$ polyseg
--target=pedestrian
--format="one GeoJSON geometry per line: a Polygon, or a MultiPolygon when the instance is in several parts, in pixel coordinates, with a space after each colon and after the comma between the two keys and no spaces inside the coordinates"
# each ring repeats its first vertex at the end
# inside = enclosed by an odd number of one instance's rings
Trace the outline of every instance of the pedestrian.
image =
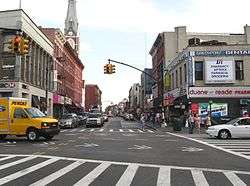
{"type": "Polygon", "coordinates": [[[140,120],[141,122],[142,127],[142,131],[144,131],[145,127],[145,123],[146,119],[144,112],[143,114],[142,112],[140,120]]]}
{"type": "Polygon", "coordinates": [[[210,128],[211,124],[211,118],[210,113],[209,111],[206,119],[206,123],[205,124],[207,130],[209,126],[210,128]]]}
{"type": "Polygon", "coordinates": [[[199,134],[200,134],[200,125],[201,121],[200,123],[200,118],[198,114],[195,114],[194,120],[196,128],[197,129],[199,134]]]}
{"type": "Polygon", "coordinates": [[[189,114],[188,120],[189,128],[189,134],[193,134],[194,124],[194,115],[191,111],[189,114]]]}

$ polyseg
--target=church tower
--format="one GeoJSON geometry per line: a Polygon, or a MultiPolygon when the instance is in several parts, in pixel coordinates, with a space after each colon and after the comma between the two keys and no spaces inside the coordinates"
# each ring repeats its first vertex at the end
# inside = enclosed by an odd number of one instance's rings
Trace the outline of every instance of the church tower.
{"type": "Polygon", "coordinates": [[[68,0],[68,5],[67,16],[65,20],[65,24],[64,33],[68,42],[70,43],[72,47],[76,52],[78,55],[79,53],[79,40],[78,27],[78,23],[76,9],[76,0],[68,0]]]}

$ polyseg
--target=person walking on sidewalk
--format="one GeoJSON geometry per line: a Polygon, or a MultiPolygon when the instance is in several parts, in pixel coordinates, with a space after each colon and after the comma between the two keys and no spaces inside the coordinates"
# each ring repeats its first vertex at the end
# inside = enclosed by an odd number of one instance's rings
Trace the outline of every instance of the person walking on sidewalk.
{"type": "Polygon", "coordinates": [[[209,111],[206,119],[206,129],[209,129],[207,128],[211,126],[211,120],[210,113],[209,111]]]}
{"type": "Polygon", "coordinates": [[[140,120],[141,122],[142,127],[142,131],[146,130],[145,129],[145,125],[146,119],[144,112],[143,114],[142,112],[140,120]]]}
{"type": "Polygon", "coordinates": [[[196,128],[197,128],[199,135],[200,133],[200,125],[201,121],[200,123],[200,118],[198,114],[195,114],[194,120],[196,128]]]}
{"type": "Polygon", "coordinates": [[[188,121],[189,126],[188,124],[189,130],[189,134],[193,134],[194,124],[194,115],[191,111],[189,114],[188,121]]]}

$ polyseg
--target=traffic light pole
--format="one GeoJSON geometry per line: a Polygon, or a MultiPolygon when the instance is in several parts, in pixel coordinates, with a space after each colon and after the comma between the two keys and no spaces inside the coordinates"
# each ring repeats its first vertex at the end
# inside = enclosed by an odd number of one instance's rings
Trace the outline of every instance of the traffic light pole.
{"type": "Polygon", "coordinates": [[[142,70],[141,70],[138,68],[128,64],[121,62],[109,59],[108,58],[109,64],[111,62],[119,64],[126,66],[127,66],[134,69],[139,71],[143,73],[149,77],[154,80],[154,83],[158,82],[153,76],[149,74],[142,70]]]}

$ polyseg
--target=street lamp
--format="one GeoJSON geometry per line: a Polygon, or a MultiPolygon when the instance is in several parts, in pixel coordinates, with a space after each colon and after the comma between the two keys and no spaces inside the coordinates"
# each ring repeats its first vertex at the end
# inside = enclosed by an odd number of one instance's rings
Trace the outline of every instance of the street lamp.
{"type": "Polygon", "coordinates": [[[211,106],[213,103],[213,101],[211,100],[209,100],[209,115],[211,119],[211,106]]]}

